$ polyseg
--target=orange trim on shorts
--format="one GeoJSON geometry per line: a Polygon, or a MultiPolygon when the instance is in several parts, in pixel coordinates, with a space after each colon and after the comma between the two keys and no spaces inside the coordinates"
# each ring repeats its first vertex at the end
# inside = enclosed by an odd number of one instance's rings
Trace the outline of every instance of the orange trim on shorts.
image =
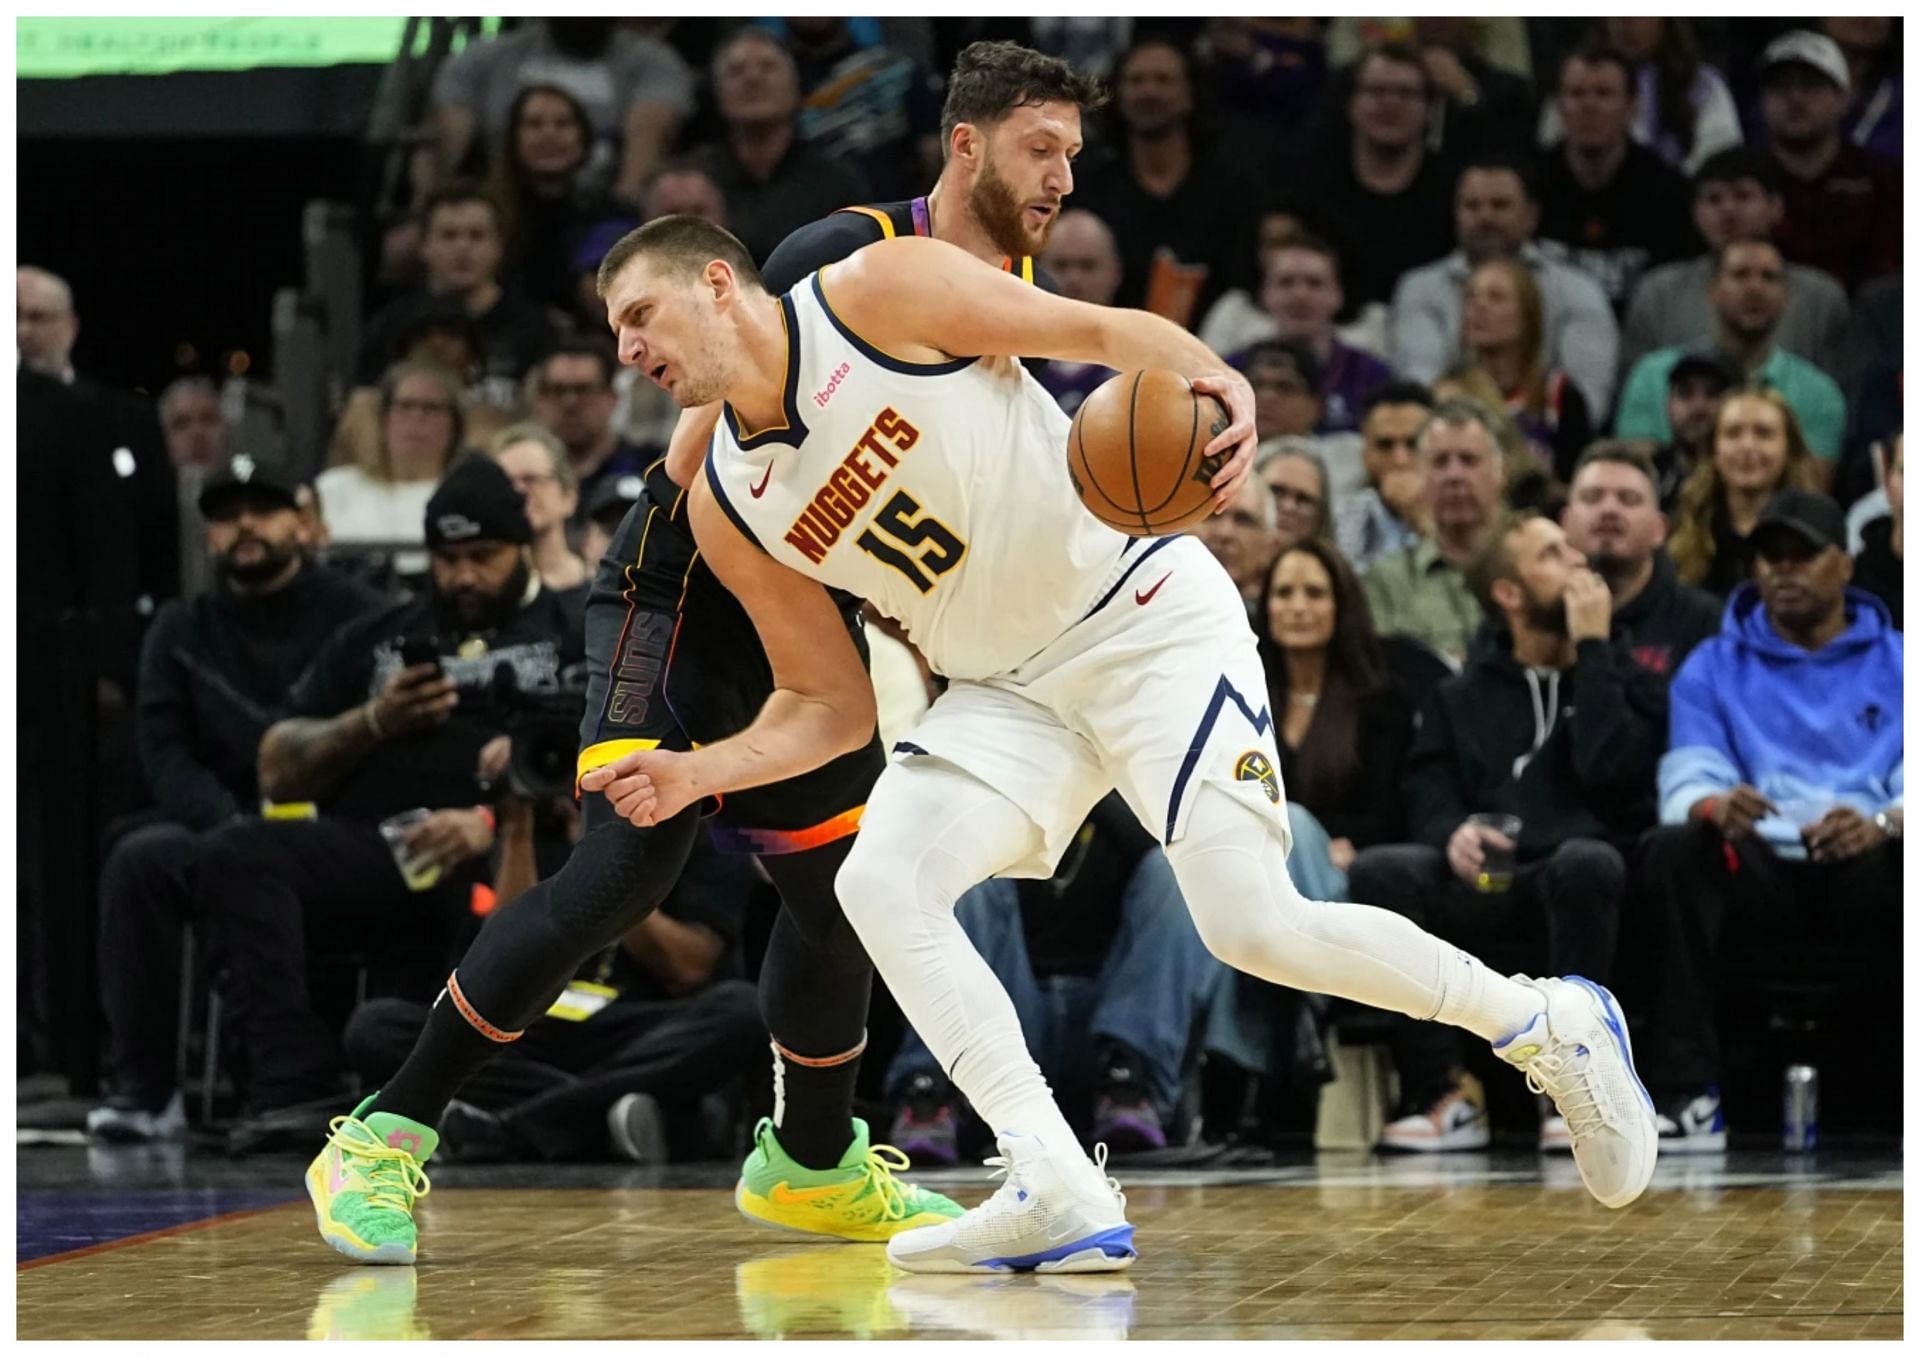
{"type": "Polygon", "coordinates": [[[480,1034],[497,1043],[504,1044],[517,1040],[524,1035],[524,1030],[509,1032],[494,1026],[481,1017],[464,996],[457,980],[457,973],[451,973],[448,979],[445,991],[462,1017],[480,1034]]]}
{"type": "Polygon", "coordinates": [[[717,824],[710,826],[710,836],[716,848],[723,852],[773,855],[808,851],[850,836],[858,831],[865,808],[862,804],[815,826],[799,830],[781,830],[758,828],[746,828],[717,824]]]}

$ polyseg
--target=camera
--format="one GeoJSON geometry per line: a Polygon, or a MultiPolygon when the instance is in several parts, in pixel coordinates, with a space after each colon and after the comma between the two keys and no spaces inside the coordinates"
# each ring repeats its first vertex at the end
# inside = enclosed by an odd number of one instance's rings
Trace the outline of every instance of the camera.
{"type": "Polygon", "coordinates": [[[587,691],[589,666],[583,661],[564,669],[551,684],[522,688],[511,665],[499,664],[487,689],[487,706],[499,717],[512,745],[506,780],[512,795],[539,802],[571,792],[575,773],[579,725],[587,691]]]}

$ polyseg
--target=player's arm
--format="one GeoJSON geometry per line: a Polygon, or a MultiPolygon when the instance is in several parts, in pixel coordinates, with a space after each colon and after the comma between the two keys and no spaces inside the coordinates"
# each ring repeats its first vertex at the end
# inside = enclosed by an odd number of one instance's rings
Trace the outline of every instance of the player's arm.
{"type": "Polygon", "coordinates": [[[1229,414],[1229,426],[1209,443],[1205,453],[1230,452],[1231,458],[1212,480],[1217,507],[1225,507],[1250,469],[1255,442],[1253,394],[1245,379],[1191,333],[1153,313],[1077,302],[1025,284],[1009,272],[992,268],[952,244],[926,237],[902,237],[869,246],[832,268],[823,278],[823,289],[840,320],[870,342],[893,353],[918,348],[956,356],[998,354],[1053,358],[1117,369],[1162,368],[1181,373],[1199,390],[1220,397],[1229,414]]]}
{"type": "Polygon", "coordinates": [[[839,612],[824,587],[779,564],[744,537],[725,515],[701,476],[689,490],[689,517],[701,550],[718,579],[740,600],[755,626],[773,672],[774,690],[753,722],[741,733],[691,752],[638,751],[583,776],[582,789],[604,793],[619,814],[641,827],[662,822],[703,797],[776,782],[802,774],[862,745],[872,736],[877,717],[873,687],[839,612]]]}

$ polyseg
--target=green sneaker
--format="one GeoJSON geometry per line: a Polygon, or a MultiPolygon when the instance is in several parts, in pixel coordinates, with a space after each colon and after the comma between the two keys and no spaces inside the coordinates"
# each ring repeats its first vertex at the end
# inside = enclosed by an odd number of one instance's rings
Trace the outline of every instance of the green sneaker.
{"type": "Polygon", "coordinates": [[[359,1262],[412,1265],[416,1256],[417,1232],[412,1213],[415,1200],[430,1192],[430,1183],[421,1166],[435,1152],[439,1138],[432,1128],[390,1113],[374,1113],[361,1119],[377,1095],[370,1095],[349,1115],[332,1118],[328,1143],[306,1172],[306,1181],[323,1239],[339,1252],[359,1262]]]}
{"type": "Polygon", "coordinates": [[[797,1164],[780,1146],[771,1119],[762,1118],[755,1129],[755,1148],[744,1163],[735,1194],[737,1208],[748,1217],[775,1227],[863,1242],[883,1242],[902,1231],[939,1223],[962,1215],[962,1208],[945,1196],[895,1178],[894,1174],[911,1168],[907,1155],[889,1145],[869,1145],[869,1126],[859,1118],[852,1119],[853,1140],[835,1168],[817,1171],[797,1164]]]}

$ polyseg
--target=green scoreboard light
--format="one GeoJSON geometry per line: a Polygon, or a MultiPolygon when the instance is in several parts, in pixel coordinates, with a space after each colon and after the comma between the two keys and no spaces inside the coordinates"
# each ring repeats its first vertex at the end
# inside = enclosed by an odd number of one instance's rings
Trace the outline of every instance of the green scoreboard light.
{"type": "MultiPolygon", "coordinates": [[[[16,21],[17,77],[24,79],[51,79],[107,75],[160,75],[191,71],[235,71],[269,67],[322,67],[358,63],[390,63],[395,57],[405,34],[405,17],[230,17],[174,18],[119,17],[21,18],[16,21]]],[[[497,30],[498,18],[483,20],[487,32],[497,30]]]]}

